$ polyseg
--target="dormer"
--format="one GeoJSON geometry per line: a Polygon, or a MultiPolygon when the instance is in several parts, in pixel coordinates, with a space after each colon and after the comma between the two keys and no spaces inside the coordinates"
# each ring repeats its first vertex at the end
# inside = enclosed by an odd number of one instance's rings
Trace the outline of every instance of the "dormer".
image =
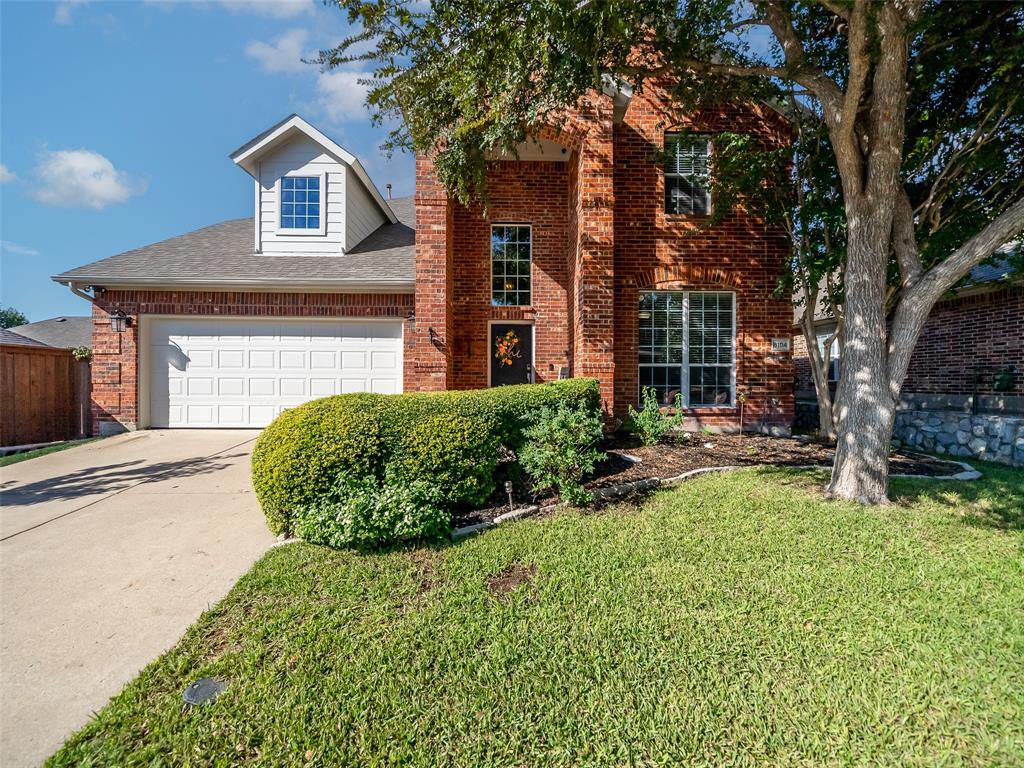
{"type": "Polygon", "coordinates": [[[369,177],[357,158],[299,116],[294,114],[252,139],[230,155],[231,159],[255,180],[254,245],[256,252],[279,254],[304,254],[341,255],[351,250],[383,224],[398,222],[396,217],[369,177]]]}

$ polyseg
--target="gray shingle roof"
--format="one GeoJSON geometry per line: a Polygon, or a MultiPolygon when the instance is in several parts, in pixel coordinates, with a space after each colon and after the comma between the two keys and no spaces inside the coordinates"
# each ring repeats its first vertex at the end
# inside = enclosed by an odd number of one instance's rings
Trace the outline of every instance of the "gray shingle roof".
{"type": "Polygon", "coordinates": [[[1008,281],[1013,280],[1015,270],[1007,259],[998,258],[992,263],[982,264],[974,268],[969,275],[966,281],[966,285],[971,286],[997,282],[1008,281]]]}
{"type": "Polygon", "coordinates": [[[116,285],[279,285],[283,283],[299,286],[348,285],[377,284],[412,290],[415,270],[415,215],[412,197],[392,199],[389,203],[399,222],[384,224],[348,253],[335,256],[278,255],[255,253],[253,249],[254,222],[252,218],[231,220],[88,264],[54,276],[53,280],[103,286],[116,285]]]}
{"type": "Polygon", "coordinates": [[[31,323],[11,328],[10,330],[20,335],[52,347],[63,348],[74,348],[80,346],[91,346],[92,330],[92,318],[88,316],[64,316],[31,323]]]}
{"type": "Polygon", "coordinates": [[[8,329],[0,328],[0,344],[5,345],[25,346],[34,347],[47,347],[48,345],[30,338],[23,336],[8,329]]]}

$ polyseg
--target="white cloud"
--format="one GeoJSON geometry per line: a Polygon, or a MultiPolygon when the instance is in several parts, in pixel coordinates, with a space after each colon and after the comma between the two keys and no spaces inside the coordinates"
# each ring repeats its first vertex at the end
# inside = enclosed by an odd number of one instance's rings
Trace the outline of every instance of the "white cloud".
{"type": "Polygon", "coordinates": [[[35,256],[40,255],[38,251],[32,248],[25,246],[6,240],[0,240],[0,249],[4,252],[16,255],[29,256],[35,256]]]}
{"type": "Polygon", "coordinates": [[[311,13],[314,9],[314,0],[142,0],[147,5],[154,6],[166,11],[171,11],[176,6],[187,2],[194,6],[206,7],[221,6],[235,12],[243,13],[247,12],[271,18],[289,18],[304,14],[311,13]]]}
{"type": "Polygon", "coordinates": [[[16,181],[18,177],[15,172],[11,170],[4,164],[0,163],[0,184],[10,183],[16,181]]]}
{"type": "Polygon", "coordinates": [[[83,149],[71,150],[45,151],[35,170],[37,185],[29,193],[38,201],[52,206],[101,209],[111,204],[123,202],[135,195],[145,192],[145,184],[116,169],[109,159],[94,151],[83,149]]]}
{"type": "Polygon", "coordinates": [[[89,0],[62,0],[56,4],[53,20],[55,24],[66,26],[71,24],[73,19],[73,13],[75,6],[83,5],[89,0]]]}
{"type": "Polygon", "coordinates": [[[338,123],[365,120],[369,115],[365,102],[370,87],[357,81],[367,77],[366,73],[347,70],[336,70],[319,74],[317,85],[318,96],[317,101],[318,108],[331,123],[338,123]]]}
{"type": "Polygon", "coordinates": [[[286,31],[272,43],[260,41],[250,41],[245,48],[245,53],[257,62],[262,70],[272,73],[287,73],[309,71],[310,67],[302,61],[303,58],[310,59],[316,56],[315,52],[304,51],[309,34],[307,30],[297,28],[286,31]]]}

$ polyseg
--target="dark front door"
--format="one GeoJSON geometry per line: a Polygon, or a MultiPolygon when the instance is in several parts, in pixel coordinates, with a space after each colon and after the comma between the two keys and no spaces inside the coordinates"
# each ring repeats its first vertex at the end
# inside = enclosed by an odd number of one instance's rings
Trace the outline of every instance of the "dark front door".
{"type": "Polygon", "coordinates": [[[493,323],[490,327],[490,338],[488,346],[490,358],[490,386],[529,383],[532,378],[533,346],[533,328],[531,324],[515,323],[493,323]]]}

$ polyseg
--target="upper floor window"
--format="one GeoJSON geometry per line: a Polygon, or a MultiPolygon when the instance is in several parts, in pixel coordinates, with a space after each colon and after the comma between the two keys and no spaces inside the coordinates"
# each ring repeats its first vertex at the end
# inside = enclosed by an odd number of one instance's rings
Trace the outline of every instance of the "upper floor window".
{"type": "Polygon", "coordinates": [[[532,230],[529,225],[502,225],[492,225],[491,240],[492,283],[492,306],[525,306],[531,303],[532,230]]]}
{"type": "Polygon", "coordinates": [[[665,187],[665,212],[669,214],[709,215],[711,207],[711,197],[708,165],[711,143],[707,136],[678,133],[665,133],[664,173],[665,187]]]}
{"type": "Polygon", "coordinates": [[[286,176],[281,179],[281,204],[280,227],[284,229],[319,230],[321,226],[321,179],[317,176],[308,177],[294,176],[286,176]]]}

